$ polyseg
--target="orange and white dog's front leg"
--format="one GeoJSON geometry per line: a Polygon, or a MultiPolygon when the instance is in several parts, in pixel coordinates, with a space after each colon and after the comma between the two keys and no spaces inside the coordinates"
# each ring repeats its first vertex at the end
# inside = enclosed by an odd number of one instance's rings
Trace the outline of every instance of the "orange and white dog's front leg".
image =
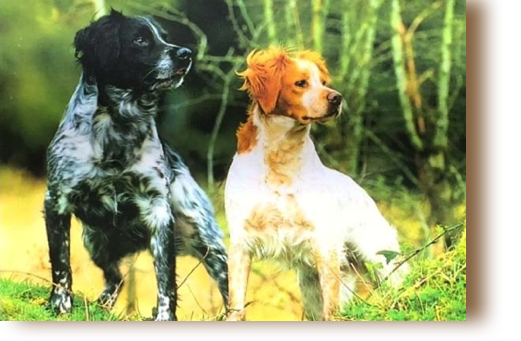
{"type": "Polygon", "coordinates": [[[229,297],[230,302],[229,307],[229,311],[227,317],[227,321],[240,321],[245,320],[245,305],[246,293],[251,265],[251,256],[249,252],[243,248],[237,245],[232,245],[228,259],[229,297]]]}
{"type": "Polygon", "coordinates": [[[339,254],[332,250],[326,250],[315,248],[314,253],[314,258],[318,273],[322,295],[322,300],[323,304],[322,309],[322,320],[327,321],[331,320],[332,317],[339,307],[340,291],[341,278],[340,273],[340,263],[339,254]]]}

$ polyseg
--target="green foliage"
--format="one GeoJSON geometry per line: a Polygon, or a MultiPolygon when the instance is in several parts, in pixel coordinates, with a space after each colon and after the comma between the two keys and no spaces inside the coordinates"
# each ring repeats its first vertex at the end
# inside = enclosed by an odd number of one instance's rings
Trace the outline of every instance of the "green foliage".
{"type": "Polygon", "coordinates": [[[376,253],[379,254],[383,255],[386,259],[387,264],[389,264],[392,260],[397,257],[399,253],[395,251],[383,250],[376,253]]]}
{"type": "MultiPolygon", "coordinates": [[[[162,128],[165,136],[181,153],[197,177],[203,176],[209,163],[217,181],[222,180],[236,147],[234,132],[245,117],[248,101],[246,94],[238,91],[241,82],[235,76],[231,81],[221,75],[244,67],[244,57],[252,49],[265,47],[274,41],[278,44],[301,49],[320,48],[326,58],[333,77],[332,85],[344,95],[347,105],[342,116],[333,124],[314,128],[318,149],[325,162],[360,179],[374,179],[381,174],[390,181],[400,178],[407,185],[417,187],[414,151],[407,136],[393,66],[390,15],[392,1],[373,0],[311,1],[284,0],[257,1],[231,0],[130,1],[115,0],[95,1],[48,0],[0,1],[0,33],[2,37],[0,52],[0,145],[18,139],[16,146],[0,149],[0,162],[10,162],[41,171],[46,147],[55,130],[78,79],[80,68],[75,65],[72,44],[75,32],[89,23],[101,4],[106,10],[111,6],[128,14],[154,15],[171,34],[171,39],[198,52],[193,68],[186,80],[186,86],[167,97],[162,128]],[[211,147],[212,136],[222,102],[226,103],[222,124],[211,147]],[[208,148],[214,149],[213,162],[207,160],[208,148]],[[223,102],[224,88],[229,86],[228,100],[223,102]]],[[[418,17],[427,14],[416,28],[412,41],[424,108],[436,109],[444,18],[443,5],[430,12],[434,2],[426,0],[401,1],[401,17],[407,29],[418,17]]],[[[456,0],[454,9],[451,66],[447,102],[451,120],[448,135],[450,147],[448,162],[452,167],[450,177],[465,177],[465,109],[466,49],[465,2],[456,0]]],[[[426,119],[432,111],[425,109],[426,119]]]]}
{"type": "Polygon", "coordinates": [[[347,320],[382,321],[461,321],[466,320],[466,224],[459,241],[455,248],[434,259],[423,259],[414,264],[411,271],[406,278],[401,288],[393,289],[385,285],[371,292],[370,297],[365,300],[357,298],[342,310],[340,319],[347,320]]]}

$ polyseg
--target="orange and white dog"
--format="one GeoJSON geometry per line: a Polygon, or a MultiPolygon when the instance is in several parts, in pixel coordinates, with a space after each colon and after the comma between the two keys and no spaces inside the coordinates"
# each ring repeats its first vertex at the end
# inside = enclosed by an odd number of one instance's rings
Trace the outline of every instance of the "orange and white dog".
{"type": "MultiPolygon", "coordinates": [[[[353,291],[355,276],[349,264],[348,253],[354,253],[362,261],[382,263],[380,276],[387,276],[396,265],[388,261],[379,251],[399,251],[396,231],[383,217],[370,196],[349,177],[326,167],[321,163],[310,136],[310,127],[313,122],[323,122],[333,119],[341,113],[342,99],[340,93],[328,87],[329,74],[323,59],[318,53],[307,51],[292,55],[284,49],[273,47],[264,51],[254,51],[247,58],[248,69],[239,74],[245,81],[243,89],[249,92],[253,101],[247,121],[238,131],[238,149],[228,174],[225,191],[225,207],[230,233],[229,270],[230,309],[228,320],[245,320],[245,298],[252,257],[276,259],[296,268],[307,318],[329,320],[338,307],[348,301],[353,291]]],[[[390,275],[391,283],[400,284],[404,267],[390,275]]]]}

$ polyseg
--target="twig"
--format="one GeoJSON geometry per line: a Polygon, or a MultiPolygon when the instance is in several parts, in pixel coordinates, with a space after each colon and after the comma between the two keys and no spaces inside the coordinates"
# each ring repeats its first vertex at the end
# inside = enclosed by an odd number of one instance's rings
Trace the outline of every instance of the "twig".
{"type": "Polygon", "coordinates": [[[390,159],[403,173],[415,186],[419,187],[420,185],[419,181],[404,163],[401,162],[392,150],[388,147],[370,130],[365,131],[366,136],[376,144],[390,159]]]}
{"type": "Polygon", "coordinates": [[[187,287],[189,291],[194,299],[199,308],[202,310],[205,315],[210,315],[207,312],[201,305],[192,291],[189,285],[187,285],[187,287]]]}
{"type": "Polygon", "coordinates": [[[374,305],[370,303],[359,295],[343,281],[342,277],[338,274],[338,271],[332,268],[329,264],[325,263],[324,264],[329,267],[332,272],[339,280],[341,284],[353,294],[356,298],[360,300],[366,304],[370,306],[374,306],[374,305]]]}
{"type": "MultiPolygon", "coordinates": [[[[50,284],[55,287],[62,287],[58,284],[54,283],[51,281],[43,277],[30,273],[21,271],[11,270],[0,270],[0,274],[1,273],[22,274],[25,275],[37,278],[45,282],[50,284]]],[[[71,294],[72,294],[72,291],[66,290],[67,291],[71,294]]]]}
{"type": "Polygon", "coordinates": [[[359,277],[363,284],[366,289],[372,294],[372,292],[373,290],[369,287],[364,279],[361,275],[356,268],[356,266],[354,264],[350,263],[350,266],[356,274],[359,277]]]}
{"type": "MultiPolygon", "coordinates": [[[[209,101],[214,100],[221,99],[222,94],[212,94],[206,93],[193,100],[189,100],[185,101],[175,104],[168,105],[163,108],[168,109],[179,109],[196,105],[202,103],[206,103],[209,101]]],[[[247,110],[248,106],[244,101],[228,101],[228,104],[233,105],[239,107],[243,107],[247,110]]]]}
{"type": "Polygon", "coordinates": [[[242,16],[249,30],[252,35],[255,35],[255,27],[251,19],[244,3],[242,0],[237,0],[237,6],[238,6],[242,16]]]}
{"type": "Polygon", "coordinates": [[[86,317],[86,321],[89,321],[90,320],[89,313],[89,306],[86,296],[84,296],[85,313],[86,317]]]}
{"type": "Polygon", "coordinates": [[[246,47],[250,46],[250,42],[248,38],[246,36],[243,29],[242,28],[239,24],[235,15],[235,12],[233,6],[233,1],[231,0],[225,0],[228,10],[229,15],[228,17],[239,39],[240,44],[244,47],[246,47]]]}
{"type": "Polygon", "coordinates": [[[333,167],[341,169],[342,167],[342,165],[333,157],[326,151],[322,143],[318,143],[316,144],[319,154],[320,155],[326,158],[327,160],[333,167]]]}
{"type": "MultiPolygon", "coordinates": [[[[116,287],[113,295],[110,296],[118,295],[119,296],[121,286],[124,284],[126,278],[133,269],[136,262],[139,257],[139,253],[134,259],[130,266],[128,270],[122,277],[122,278],[116,287]]],[[[97,303],[98,305],[99,306],[105,308],[105,309],[109,308],[113,308],[111,307],[110,307],[109,302],[111,302],[112,296],[108,301],[107,299],[107,304],[101,304],[97,303]]]]}
{"type": "MultiPolygon", "coordinates": [[[[278,290],[283,292],[289,296],[290,300],[294,303],[300,302],[300,301],[297,296],[296,296],[290,291],[284,288],[279,284],[275,278],[275,276],[272,276],[271,279],[278,290]]],[[[259,270],[257,269],[253,269],[252,271],[257,275],[264,281],[270,280],[266,275],[259,270]]]]}
{"type": "Polygon", "coordinates": [[[393,309],[394,307],[400,299],[401,297],[405,296],[408,292],[415,291],[424,283],[426,282],[433,277],[439,274],[444,270],[442,269],[438,269],[438,270],[432,273],[428,276],[415,283],[414,285],[406,290],[396,297],[390,305],[390,309],[393,309]]]}
{"type": "MultiPolygon", "coordinates": [[[[13,270],[0,270],[0,273],[22,274],[24,275],[33,277],[43,281],[50,284],[54,287],[59,287],[63,289],[71,295],[75,295],[73,291],[68,289],[63,288],[62,286],[53,282],[52,281],[38,275],[26,272],[13,270]]],[[[132,268],[133,268],[136,261],[139,256],[137,256],[129,269],[125,274],[122,279],[118,284],[116,287],[116,291],[114,292],[119,292],[119,289],[122,284],[123,286],[124,280],[132,268]]],[[[96,302],[94,302],[98,307],[105,308],[108,306],[99,304],[96,300],[96,302]]]]}
{"type": "Polygon", "coordinates": [[[403,260],[397,264],[389,274],[383,279],[378,287],[392,275],[395,271],[412,258],[424,250],[428,247],[434,244],[447,233],[462,227],[464,223],[459,223],[444,229],[445,230],[428,243],[426,244],[422,247],[414,251],[408,256],[403,260]]]}
{"type": "MultiPolygon", "coordinates": [[[[227,108],[229,97],[230,86],[234,78],[235,74],[235,69],[238,65],[238,61],[231,70],[227,74],[223,76],[224,82],[223,87],[222,98],[220,106],[213,129],[212,130],[207,153],[207,173],[208,185],[212,194],[215,189],[214,179],[213,172],[213,161],[215,145],[222,122],[227,108]]],[[[228,50],[228,55],[233,55],[233,49],[228,50]]]]}
{"type": "Polygon", "coordinates": [[[202,59],[203,61],[214,62],[218,63],[223,62],[235,63],[244,61],[244,57],[242,56],[235,56],[227,54],[228,55],[222,56],[217,56],[207,55],[202,59]]]}
{"type": "Polygon", "coordinates": [[[407,31],[408,35],[412,36],[421,24],[426,18],[434,13],[439,9],[440,9],[444,1],[445,0],[441,0],[435,2],[431,4],[431,6],[424,9],[413,21],[409,27],[407,31]]]}
{"type": "Polygon", "coordinates": [[[181,288],[183,284],[187,281],[190,276],[201,264],[208,255],[210,250],[211,249],[207,248],[207,252],[206,253],[192,269],[187,275],[181,283],[177,287],[177,289],[181,288]]]}

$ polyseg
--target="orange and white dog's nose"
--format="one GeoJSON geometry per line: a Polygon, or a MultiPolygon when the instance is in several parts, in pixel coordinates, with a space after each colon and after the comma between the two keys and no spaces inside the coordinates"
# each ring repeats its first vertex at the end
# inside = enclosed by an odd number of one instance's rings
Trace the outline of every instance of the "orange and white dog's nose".
{"type": "Polygon", "coordinates": [[[330,104],[338,107],[339,106],[341,105],[342,99],[342,95],[334,90],[327,95],[327,99],[330,104]]]}

